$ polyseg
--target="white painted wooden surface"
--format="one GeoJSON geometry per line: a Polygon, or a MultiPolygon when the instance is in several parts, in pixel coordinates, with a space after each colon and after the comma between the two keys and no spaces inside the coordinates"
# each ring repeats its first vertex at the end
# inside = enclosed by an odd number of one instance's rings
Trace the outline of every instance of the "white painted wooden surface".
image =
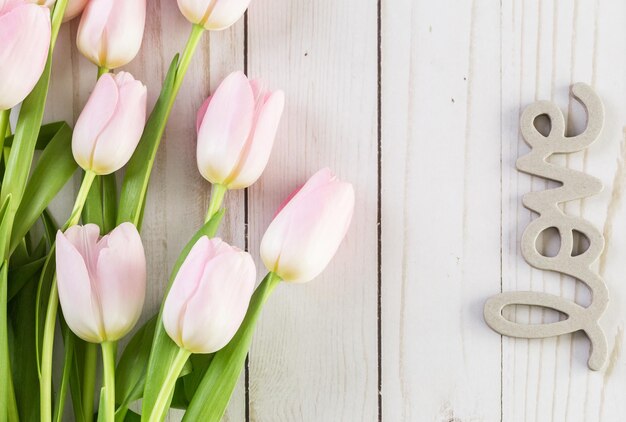
{"type": "MultiPolygon", "coordinates": [[[[227,218],[220,235],[256,255],[261,237],[281,199],[320,167],[329,166],[356,186],[357,205],[354,223],[336,259],[321,277],[305,286],[282,285],[268,303],[254,341],[247,370],[233,398],[226,419],[230,421],[622,421],[626,412],[626,367],[621,351],[624,346],[626,243],[626,59],[626,4],[620,1],[426,0],[253,0],[247,18],[225,32],[206,35],[194,60],[171,118],[152,179],[143,234],[150,265],[150,285],[145,317],[156,311],[169,270],[180,249],[202,221],[210,188],[195,169],[194,110],[227,73],[240,68],[287,92],[286,110],[269,168],[259,182],[247,192],[229,193],[227,218]],[[605,102],[607,118],[603,137],[586,153],[556,158],[560,164],[587,171],[605,182],[603,194],[565,207],[568,212],[582,214],[604,230],[608,246],[599,264],[613,298],[603,323],[610,339],[611,364],[598,374],[587,370],[588,341],[581,335],[531,341],[502,338],[488,329],[481,318],[485,298],[502,290],[542,289],[586,304],[586,289],[563,277],[529,269],[518,252],[520,235],[532,216],[520,203],[523,193],[544,188],[552,185],[514,170],[515,158],[529,151],[518,132],[518,119],[523,107],[538,99],[554,100],[565,111],[572,134],[584,128],[584,111],[568,97],[568,86],[577,80],[592,84],[605,102]]],[[[127,69],[148,85],[152,105],[172,55],[181,50],[189,31],[173,0],[150,0],[143,52],[127,69]]],[[[55,59],[54,80],[46,119],[75,121],[93,85],[96,70],[73,48],[78,22],[63,27],[55,59]]],[[[537,323],[557,318],[550,312],[525,308],[510,313],[516,321],[537,323]]],[[[66,215],[77,185],[68,186],[53,208],[58,216],[66,215]]]]}

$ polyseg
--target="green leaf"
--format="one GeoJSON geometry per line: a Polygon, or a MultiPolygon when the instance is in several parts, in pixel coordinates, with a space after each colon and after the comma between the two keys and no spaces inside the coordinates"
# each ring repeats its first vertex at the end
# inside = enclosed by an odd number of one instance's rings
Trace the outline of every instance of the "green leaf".
{"type": "MultiPolygon", "coordinates": [[[[156,331],[153,340],[148,366],[143,399],[143,411],[142,413],[145,418],[149,417],[165,379],[167,372],[175,358],[179,348],[170,338],[165,331],[162,323],[161,316],[164,300],[163,300],[159,314],[156,331]]],[[[167,289],[168,291],[182,264],[197,240],[203,236],[213,237],[217,231],[225,210],[223,209],[217,213],[199,230],[194,235],[182,251],[177,260],[174,266],[169,280],[167,289]]]]}
{"type": "Polygon", "coordinates": [[[145,375],[151,348],[151,341],[156,327],[157,315],[154,315],[135,333],[122,354],[116,369],[116,402],[119,406],[120,410],[125,409],[133,402],[141,398],[145,383],[145,375]]]}
{"type": "MultiPolygon", "coordinates": [[[[83,407],[83,398],[82,394],[83,382],[81,374],[83,374],[84,368],[83,364],[84,360],[86,342],[83,341],[77,342],[76,339],[81,340],[74,336],[74,347],[71,365],[69,384],[73,410],[74,414],[74,420],[77,422],[91,422],[92,418],[85,420],[85,411],[83,407]]],[[[93,403],[93,394],[91,400],[93,403]]],[[[65,325],[63,328],[65,331],[65,325]]]]}
{"type": "MultiPolygon", "coordinates": [[[[8,263],[5,259],[0,268],[0,360],[3,364],[0,367],[0,412],[6,412],[2,419],[8,417],[8,420],[16,420],[18,412],[12,379],[12,375],[9,362],[10,362],[8,330],[7,286],[8,282],[8,263]]],[[[4,220],[1,225],[6,225],[4,220]]]]}
{"type": "Polygon", "coordinates": [[[8,288],[8,300],[11,301],[28,282],[33,281],[40,272],[47,258],[43,257],[30,262],[16,268],[10,268],[8,277],[10,281],[8,288]]]}
{"type": "Polygon", "coordinates": [[[11,236],[11,252],[31,228],[52,200],[70,179],[78,167],[71,152],[71,145],[72,131],[64,122],[44,150],[26,186],[22,200],[16,215],[11,236]]]}
{"type": "MultiPolygon", "coordinates": [[[[41,126],[36,142],[35,147],[36,150],[43,150],[63,126],[67,126],[67,122],[59,121],[57,122],[49,123],[41,126]]],[[[6,138],[4,146],[10,148],[12,145],[14,136],[12,135],[6,138]]]]}
{"type": "Polygon", "coordinates": [[[18,412],[22,421],[39,421],[39,380],[37,367],[34,363],[36,359],[35,326],[35,314],[33,310],[35,306],[37,286],[35,281],[37,276],[33,276],[33,280],[25,284],[9,305],[10,322],[14,333],[11,345],[11,349],[13,357],[11,367],[14,380],[20,380],[14,384],[18,412]]]}
{"type": "Polygon", "coordinates": [[[252,341],[254,330],[264,304],[276,286],[277,286],[281,279],[270,272],[257,288],[251,299],[249,307],[243,322],[235,335],[228,345],[216,352],[186,411],[183,421],[201,421],[216,422],[221,420],[242,370],[252,341]]]}
{"type": "Polygon", "coordinates": [[[190,360],[192,367],[191,373],[183,378],[181,388],[182,386],[186,404],[185,409],[188,406],[196,392],[199,385],[210,365],[215,355],[214,353],[212,354],[195,354],[191,355],[190,360]]]}
{"type": "Polygon", "coordinates": [[[82,215],[83,222],[97,224],[101,229],[101,234],[107,234],[115,228],[117,213],[117,195],[116,178],[115,173],[103,176],[97,176],[92,185],[85,204],[82,215]]]}
{"type": "Polygon", "coordinates": [[[190,403],[192,398],[196,391],[215,354],[192,354],[189,358],[177,381],[170,406],[172,408],[186,410],[190,403]]]}
{"type": "MultiPolygon", "coordinates": [[[[9,339],[8,306],[8,262],[4,258],[0,267],[0,361],[2,364],[0,367],[0,412],[3,412],[0,416],[2,420],[10,419],[13,414],[17,412],[17,405],[15,402],[14,392],[12,384],[12,376],[10,368],[9,339]]],[[[1,239],[6,239],[10,226],[10,222],[8,216],[8,212],[11,202],[11,195],[9,194],[3,202],[0,211],[0,240],[2,251],[1,255],[5,254],[5,248],[6,244],[1,239]]]]}
{"type": "Polygon", "coordinates": [[[140,230],[150,176],[156,155],[176,94],[174,87],[178,64],[178,54],[172,61],[167,74],[159,97],[149,118],[138,146],[128,164],[122,186],[117,223],[132,222],[140,230]]]}
{"type": "Polygon", "coordinates": [[[124,422],[140,422],[141,420],[141,416],[138,414],[134,412],[130,411],[129,410],[124,419],[124,422]]]}
{"type": "Polygon", "coordinates": [[[97,422],[110,422],[105,420],[105,414],[106,394],[106,390],[103,386],[100,391],[99,400],[99,407],[97,415],[97,422]]]}

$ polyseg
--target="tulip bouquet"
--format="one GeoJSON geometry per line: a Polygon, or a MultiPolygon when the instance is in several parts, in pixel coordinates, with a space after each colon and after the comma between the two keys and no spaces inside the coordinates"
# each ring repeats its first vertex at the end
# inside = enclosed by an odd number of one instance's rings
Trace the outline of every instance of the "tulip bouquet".
{"type": "Polygon", "coordinates": [[[185,409],[185,421],[218,421],[222,417],[247,356],[256,323],[269,296],[281,282],[306,282],[316,277],[332,259],[348,228],[354,207],[354,193],[351,184],[339,181],[327,168],[316,173],[281,206],[262,239],[260,254],[268,272],[255,290],[257,275],[252,255],[216,237],[224,213],[223,200],[229,190],[247,188],[259,178],[267,164],[285,103],[283,91],[266,89],[259,80],[250,80],[241,72],[230,73],[200,108],[197,120],[197,163],[200,173],[213,187],[205,221],[185,247],[174,265],[159,312],[135,331],[123,350],[118,350],[118,341],[131,332],[141,317],[147,283],[160,281],[147,279],[146,259],[140,233],[152,166],[173,105],[203,32],[227,28],[243,15],[250,0],[177,0],[181,13],[191,22],[191,33],[181,56],[174,57],[156,103],[146,121],[146,86],[129,73],[115,70],[131,61],[140,50],[146,15],[146,0],[0,0],[0,318],[0,421],[61,421],[70,396],[75,421],[163,420],[170,407],[185,409]],[[52,73],[51,58],[61,24],[82,14],[77,36],[78,49],[93,63],[97,81],[76,122],[42,123],[52,73]],[[47,210],[49,204],[80,167],[83,179],[70,214],[60,226],[47,210]],[[117,189],[115,172],[126,166],[121,189],[117,189]],[[53,365],[54,349],[63,356],[62,364],[53,365]],[[99,349],[102,361],[102,376],[97,375],[99,349]]]}

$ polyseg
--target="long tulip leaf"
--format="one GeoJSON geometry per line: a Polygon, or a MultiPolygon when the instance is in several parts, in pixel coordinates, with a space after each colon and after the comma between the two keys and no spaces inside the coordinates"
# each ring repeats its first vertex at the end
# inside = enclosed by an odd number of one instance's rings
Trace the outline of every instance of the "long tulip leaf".
{"type": "Polygon", "coordinates": [[[116,403],[120,406],[116,418],[124,419],[124,414],[130,404],[135,401],[141,398],[145,383],[145,374],[151,348],[151,340],[154,334],[158,315],[154,315],[135,333],[122,354],[116,369],[116,403]]]}
{"type": "Polygon", "coordinates": [[[64,361],[60,384],[59,390],[55,401],[54,412],[54,416],[53,420],[56,422],[62,422],[63,415],[67,393],[69,387],[73,362],[75,345],[75,337],[65,322],[64,318],[60,317],[63,335],[64,351],[64,361]]]}
{"type": "Polygon", "coordinates": [[[66,124],[62,124],[43,151],[39,160],[26,186],[22,200],[16,215],[11,236],[11,250],[13,250],[34,224],[53,199],[72,177],[78,167],[71,152],[71,143],[72,131],[66,124]]]}
{"type": "Polygon", "coordinates": [[[8,300],[11,301],[27,283],[33,280],[39,273],[45,262],[45,257],[42,257],[30,262],[16,268],[9,268],[9,273],[8,300]]]}
{"type": "MultiPolygon", "coordinates": [[[[67,122],[59,121],[42,125],[38,134],[35,146],[35,150],[43,150],[49,143],[57,133],[63,126],[67,126],[67,122]]],[[[13,143],[14,135],[6,137],[4,145],[5,148],[10,148],[13,143]]]]}
{"type": "Polygon", "coordinates": [[[37,366],[33,364],[36,359],[35,324],[35,314],[33,310],[35,305],[37,288],[36,275],[33,275],[32,280],[29,280],[9,304],[10,323],[13,331],[12,352],[13,356],[11,368],[14,380],[20,380],[14,386],[18,412],[22,421],[39,421],[39,381],[37,366]]]}
{"type": "Polygon", "coordinates": [[[131,222],[140,228],[150,176],[156,155],[175,96],[174,84],[178,66],[178,55],[176,55],[170,65],[159,97],[149,117],[138,146],[128,164],[122,186],[117,223],[131,222]]]}
{"type": "Polygon", "coordinates": [[[97,224],[101,229],[101,234],[107,234],[115,228],[117,213],[117,195],[116,180],[115,173],[103,176],[97,176],[92,185],[83,209],[82,218],[83,222],[97,224]]]}

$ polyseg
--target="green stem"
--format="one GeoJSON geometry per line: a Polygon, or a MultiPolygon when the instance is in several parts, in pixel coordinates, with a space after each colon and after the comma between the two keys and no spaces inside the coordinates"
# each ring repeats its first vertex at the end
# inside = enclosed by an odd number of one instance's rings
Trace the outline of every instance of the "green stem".
{"type": "Polygon", "coordinates": [[[191,353],[184,349],[179,348],[177,353],[169,369],[154,406],[149,419],[149,422],[161,422],[164,418],[168,410],[176,384],[176,382],[181,372],[191,353]]]}
{"type": "Polygon", "coordinates": [[[9,126],[9,119],[11,110],[9,108],[8,110],[4,110],[0,111],[0,151],[3,151],[4,147],[4,142],[9,126]]]}
{"type": "Polygon", "coordinates": [[[51,41],[50,54],[51,54],[54,48],[60,27],[62,23],[66,8],[69,0],[57,0],[55,4],[52,16],[51,41]]]}
{"type": "Polygon", "coordinates": [[[84,205],[90,190],[92,184],[96,176],[94,172],[90,171],[86,171],[78,193],[76,199],[75,203],[69,218],[63,226],[62,231],[64,231],[68,228],[74,225],[78,224],[84,205]]]}
{"type": "Polygon", "coordinates": [[[103,368],[104,377],[103,386],[105,393],[104,416],[104,422],[114,422],[115,418],[115,362],[117,346],[117,342],[103,342],[101,345],[102,350],[103,368]]]}
{"type": "Polygon", "coordinates": [[[219,184],[215,184],[212,186],[212,190],[208,209],[207,214],[205,219],[205,223],[209,221],[220,209],[227,191],[228,190],[226,186],[219,184]]]}
{"type": "MultiPolygon", "coordinates": [[[[41,421],[50,421],[52,416],[52,359],[55,327],[58,308],[58,292],[56,274],[52,280],[48,304],[45,317],[42,348],[40,391],[41,415],[41,421]]],[[[78,223],[85,202],[92,183],[95,177],[95,172],[87,171],[84,177],[80,188],[70,217],[64,225],[62,231],[78,223]]],[[[52,246],[50,254],[55,253],[52,246]]]]}
{"type": "Polygon", "coordinates": [[[90,421],[93,419],[94,399],[94,395],[96,379],[97,355],[97,345],[93,343],[85,342],[84,359],[83,380],[82,391],[82,406],[84,418],[85,421],[90,421]]]}
{"type": "Polygon", "coordinates": [[[44,324],[44,335],[42,343],[42,361],[41,366],[40,397],[41,421],[51,422],[52,412],[52,395],[51,391],[52,385],[52,360],[54,336],[56,318],[58,307],[58,296],[56,276],[53,279],[50,292],[50,299],[46,311],[46,318],[44,324]]]}
{"type": "Polygon", "coordinates": [[[200,40],[205,30],[201,25],[194,24],[186,45],[181,57],[174,82],[172,99],[171,103],[172,105],[179,90],[189,66],[194,53],[200,40]]]}
{"type": "Polygon", "coordinates": [[[111,70],[105,67],[98,67],[98,72],[97,77],[98,79],[103,75],[107,73],[111,70]]]}

